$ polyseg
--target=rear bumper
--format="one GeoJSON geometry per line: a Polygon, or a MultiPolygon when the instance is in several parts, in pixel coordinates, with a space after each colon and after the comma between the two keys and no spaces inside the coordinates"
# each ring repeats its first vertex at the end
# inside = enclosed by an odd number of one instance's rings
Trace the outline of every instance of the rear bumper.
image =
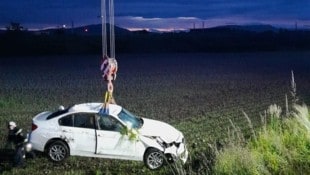
{"type": "Polygon", "coordinates": [[[46,138],[44,137],[42,137],[38,134],[36,134],[32,132],[31,134],[30,132],[29,140],[29,144],[30,142],[32,146],[32,150],[41,151],[39,152],[44,152],[44,147],[46,142],[46,138]]]}

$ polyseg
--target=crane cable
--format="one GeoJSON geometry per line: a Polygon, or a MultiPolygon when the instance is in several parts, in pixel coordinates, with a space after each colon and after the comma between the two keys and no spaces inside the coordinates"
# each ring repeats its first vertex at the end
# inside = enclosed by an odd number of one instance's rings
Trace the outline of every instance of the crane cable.
{"type": "Polygon", "coordinates": [[[114,25],[115,27],[114,22],[114,0],[109,0],[109,12],[110,28],[110,56],[111,58],[115,58],[115,34],[114,25]]]}
{"type": "Polygon", "coordinates": [[[115,57],[115,40],[114,19],[114,0],[108,0],[108,9],[107,7],[106,0],[101,0],[101,4],[102,32],[102,63],[100,69],[102,72],[102,76],[103,80],[107,83],[107,91],[105,92],[104,99],[104,104],[102,108],[101,112],[108,113],[108,106],[111,102],[115,104],[115,101],[113,97],[113,92],[114,88],[113,86],[113,82],[116,78],[116,74],[118,69],[118,65],[116,60],[115,57]],[[109,19],[109,37],[108,39],[107,25],[107,16],[109,19]],[[109,49],[108,46],[108,41],[109,39],[109,49]]]}
{"type": "Polygon", "coordinates": [[[106,55],[107,55],[107,35],[106,20],[107,16],[106,15],[106,4],[105,0],[101,0],[101,16],[102,32],[102,52],[103,56],[106,55]]]}

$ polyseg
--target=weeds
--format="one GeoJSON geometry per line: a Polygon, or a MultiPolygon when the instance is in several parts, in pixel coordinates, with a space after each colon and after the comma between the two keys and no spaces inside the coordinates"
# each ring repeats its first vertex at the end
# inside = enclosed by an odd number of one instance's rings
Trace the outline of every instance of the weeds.
{"type": "Polygon", "coordinates": [[[291,89],[290,93],[291,91],[292,100],[292,104],[296,104],[298,101],[299,100],[297,94],[297,89],[295,81],[294,73],[292,69],[291,74],[291,89]]]}
{"type": "Polygon", "coordinates": [[[307,106],[294,105],[295,112],[293,114],[294,118],[291,117],[281,120],[281,108],[275,105],[271,105],[267,111],[267,116],[272,120],[267,124],[265,124],[266,128],[258,132],[257,139],[252,139],[245,145],[235,142],[219,153],[216,159],[215,170],[215,174],[295,174],[299,172],[306,172],[310,173],[309,169],[310,165],[310,139],[309,135],[310,131],[309,124],[310,115],[307,106]]]}
{"type": "MultiPolygon", "coordinates": [[[[289,112],[288,107],[288,101],[286,95],[286,110],[285,117],[282,116],[282,111],[281,107],[275,104],[269,106],[269,107],[261,116],[261,120],[263,124],[263,128],[250,140],[245,145],[235,141],[227,146],[227,148],[217,154],[215,168],[215,174],[297,174],[301,172],[309,175],[310,161],[310,114],[306,105],[297,105],[298,100],[296,90],[296,84],[294,80],[294,75],[292,70],[291,88],[292,102],[294,111],[289,112]]],[[[244,113],[248,121],[250,120],[245,113],[244,113]]],[[[248,123],[252,129],[251,122],[248,123]]],[[[235,131],[236,127],[232,124],[235,131]]],[[[253,137],[255,133],[253,130],[253,137]]]]}
{"type": "Polygon", "coordinates": [[[293,113],[293,115],[301,125],[302,125],[306,128],[309,133],[309,137],[310,135],[310,121],[308,108],[305,104],[301,106],[296,104],[293,106],[296,112],[293,113]]]}

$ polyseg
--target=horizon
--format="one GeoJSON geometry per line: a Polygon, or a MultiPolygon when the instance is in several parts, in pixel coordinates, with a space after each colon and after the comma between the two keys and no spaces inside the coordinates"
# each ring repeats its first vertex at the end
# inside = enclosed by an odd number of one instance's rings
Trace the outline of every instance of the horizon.
{"type": "MultiPolygon", "coordinates": [[[[245,24],[230,23],[206,26],[204,21],[200,21],[200,23],[194,23],[193,22],[192,27],[186,28],[140,28],[136,27],[130,28],[126,28],[115,24],[115,26],[132,32],[135,31],[143,31],[143,30],[151,32],[153,31],[156,32],[163,32],[184,31],[188,31],[192,29],[209,29],[218,27],[229,26],[239,26],[243,27],[250,26],[269,26],[273,27],[277,29],[298,30],[310,30],[310,25],[298,25],[298,22],[293,25],[286,26],[284,25],[275,25],[260,23],[243,23],[245,24]]],[[[101,23],[97,23],[95,24],[88,24],[77,26],[70,26],[65,24],[57,26],[52,26],[41,28],[28,28],[22,24],[19,24],[27,31],[39,31],[53,29],[68,29],[85,27],[95,25],[101,25],[101,23]]],[[[7,27],[11,25],[9,23],[8,25],[4,27],[0,27],[0,30],[7,30],[7,27]]],[[[10,23],[14,23],[16,22],[12,22],[10,23]]]]}

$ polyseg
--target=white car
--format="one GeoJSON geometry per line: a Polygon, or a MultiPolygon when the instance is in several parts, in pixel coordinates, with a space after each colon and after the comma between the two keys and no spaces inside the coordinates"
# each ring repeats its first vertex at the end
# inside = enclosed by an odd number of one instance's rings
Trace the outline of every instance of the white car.
{"type": "Polygon", "coordinates": [[[112,104],[108,106],[109,111],[103,114],[99,112],[102,107],[102,103],[83,103],[65,109],[61,109],[55,112],[43,112],[35,116],[32,123],[32,130],[30,138],[34,150],[47,153],[48,157],[55,162],[61,162],[70,155],[105,158],[120,159],[143,161],[147,167],[154,170],[162,167],[165,162],[172,162],[178,159],[185,163],[188,157],[188,152],[185,144],[185,140],[182,133],[170,125],[160,121],[137,117],[120,106],[112,104]]]}

